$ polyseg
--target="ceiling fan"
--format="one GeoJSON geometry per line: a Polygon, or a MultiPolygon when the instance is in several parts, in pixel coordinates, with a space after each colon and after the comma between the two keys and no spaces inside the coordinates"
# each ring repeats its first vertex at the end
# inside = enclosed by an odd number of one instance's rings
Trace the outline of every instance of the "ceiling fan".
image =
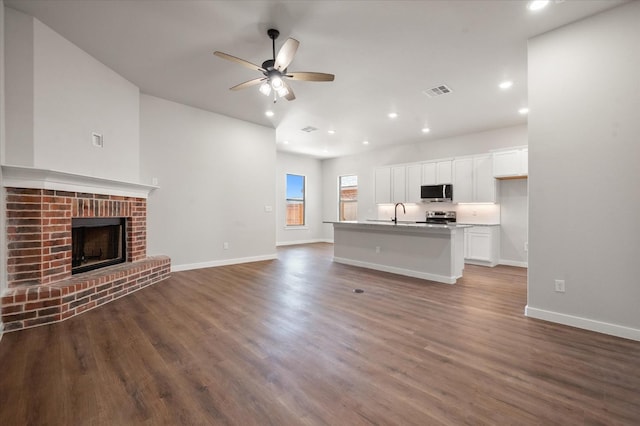
{"type": "Polygon", "coordinates": [[[272,42],[273,59],[269,59],[265,61],[259,66],[250,62],[222,52],[215,51],[214,55],[237,63],[251,69],[261,72],[264,76],[244,82],[230,88],[230,90],[238,90],[260,84],[260,92],[269,96],[273,90],[275,103],[278,97],[283,97],[289,101],[294,100],[295,96],[291,87],[285,79],[304,81],[333,81],[335,77],[333,74],[314,72],[288,72],[287,68],[292,61],[299,45],[299,41],[290,37],[283,45],[276,56],[275,49],[275,41],[280,34],[278,30],[274,29],[269,29],[267,33],[272,42]]]}

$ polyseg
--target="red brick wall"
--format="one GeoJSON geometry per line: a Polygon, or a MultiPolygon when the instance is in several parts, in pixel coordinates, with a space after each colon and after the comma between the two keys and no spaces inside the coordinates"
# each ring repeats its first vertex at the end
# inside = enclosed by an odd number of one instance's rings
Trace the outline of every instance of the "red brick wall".
{"type": "Polygon", "coordinates": [[[146,199],[139,198],[61,191],[36,189],[6,188],[6,217],[8,249],[7,270],[9,287],[50,284],[71,277],[72,242],[71,229],[71,221],[73,217],[125,217],[127,221],[127,262],[134,262],[146,258],[146,199]]]}

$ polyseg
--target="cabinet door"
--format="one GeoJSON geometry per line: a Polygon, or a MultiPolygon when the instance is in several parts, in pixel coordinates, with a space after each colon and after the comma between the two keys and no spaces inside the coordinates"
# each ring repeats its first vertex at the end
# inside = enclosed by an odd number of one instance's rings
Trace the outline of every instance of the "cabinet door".
{"type": "Polygon", "coordinates": [[[391,203],[391,167],[385,167],[383,168],[379,168],[375,170],[375,203],[380,204],[387,203],[391,203]]]}
{"type": "Polygon", "coordinates": [[[517,176],[520,168],[520,156],[519,151],[515,150],[511,151],[497,152],[493,153],[493,158],[494,164],[493,166],[494,176],[517,176]]]}
{"type": "Polygon", "coordinates": [[[521,174],[527,176],[528,174],[528,148],[526,148],[521,151],[521,174]]]}
{"type": "Polygon", "coordinates": [[[464,257],[465,259],[469,258],[469,252],[470,254],[469,245],[469,228],[465,228],[464,231],[464,257]]]}
{"type": "Polygon", "coordinates": [[[422,185],[433,185],[437,184],[437,162],[430,162],[422,164],[422,185]]]}
{"type": "Polygon", "coordinates": [[[505,177],[520,176],[522,173],[522,162],[521,160],[522,150],[511,150],[509,151],[493,152],[493,173],[494,177],[505,177]]]}
{"type": "Polygon", "coordinates": [[[406,166],[398,166],[392,168],[392,203],[402,203],[406,202],[406,166]]]}
{"type": "Polygon", "coordinates": [[[453,161],[453,197],[455,202],[473,202],[473,158],[464,158],[462,159],[457,159],[453,161]]]}
{"type": "Polygon", "coordinates": [[[470,259],[486,261],[491,261],[491,234],[481,234],[473,232],[473,227],[468,233],[468,249],[467,258],[470,259]]]}
{"type": "Polygon", "coordinates": [[[473,158],[474,166],[474,202],[489,202],[494,203],[496,200],[496,181],[493,175],[493,158],[489,155],[485,155],[481,156],[476,156],[473,158]]]}
{"type": "Polygon", "coordinates": [[[422,166],[418,164],[419,165],[411,165],[407,167],[407,180],[406,178],[407,186],[406,190],[407,194],[407,202],[412,203],[417,203],[421,202],[421,198],[420,187],[422,183],[422,166]]]}
{"type": "Polygon", "coordinates": [[[437,180],[436,184],[450,184],[453,182],[452,177],[452,160],[441,161],[437,162],[437,180]]]}

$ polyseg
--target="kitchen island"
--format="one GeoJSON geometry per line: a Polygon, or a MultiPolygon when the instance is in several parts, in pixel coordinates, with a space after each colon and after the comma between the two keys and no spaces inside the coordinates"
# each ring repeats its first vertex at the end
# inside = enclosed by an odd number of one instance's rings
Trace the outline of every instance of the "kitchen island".
{"type": "Polygon", "coordinates": [[[444,283],[453,284],[461,277],[464,266],[464,236],[463,229],[469,225],[409,223],[399,223],[375,221],[346,221],[342,222],[332,222],[334,229],[334,261],[340,263],[388,272],[444,283]]]}

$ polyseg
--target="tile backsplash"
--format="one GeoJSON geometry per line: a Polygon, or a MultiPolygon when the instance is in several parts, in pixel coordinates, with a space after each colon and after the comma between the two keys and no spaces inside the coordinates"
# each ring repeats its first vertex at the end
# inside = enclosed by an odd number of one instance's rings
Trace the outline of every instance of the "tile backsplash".
{"type": "MultiPolygon", "coordinates": [[[[398,207],[398,221],[421,221],[425,219],[426,211],[435,210],[439,210],[447,211],[452,210],[457,212],[457,220],[459,223],[482,224],[500,224],[500,204],[463,204],[441,203],[417,203],[419,204],[405,203],[406,212],[404,214],[401,206],[398,207]]],[[[394,204],[381,204],[377,206],[377,217],[369,219],[390,220],[394,217],[394,204]]]]}

